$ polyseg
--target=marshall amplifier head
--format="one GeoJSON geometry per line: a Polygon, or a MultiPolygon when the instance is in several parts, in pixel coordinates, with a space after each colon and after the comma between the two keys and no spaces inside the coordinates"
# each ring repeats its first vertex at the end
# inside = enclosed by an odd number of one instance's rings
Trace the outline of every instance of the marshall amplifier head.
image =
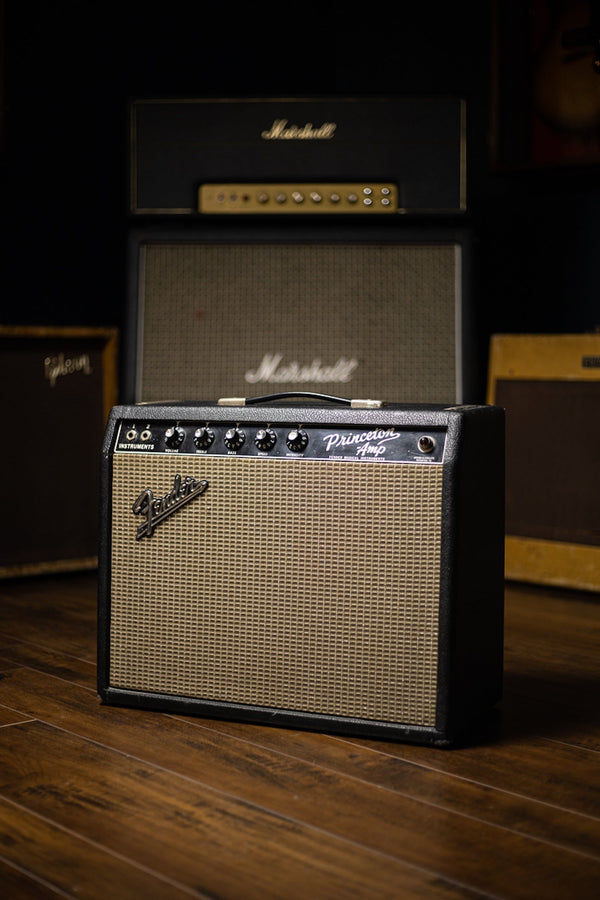
{"type": "Polygon", "coordinates": [[[135,99],[131,104],[130,183],[130,212],[137,215],[218,216],[261,215],[337,215],[371,217],[416,213],[459,213],[465,210],[465,102],[451,98],[368,98],[188,99],[135,99]]]}
{"type": "Polygon", "coordinates": [[[496,407],[417,407],[318,399],[292,402],[284,395],[244,402],[121,406],[112,409],[102,453],[103,532],[100,550],[99,644],[99,695],[110,704],[441,745],[452,743],[473,718],[499,699],[501,692],[503,625],[503,411],[496,407]]]}

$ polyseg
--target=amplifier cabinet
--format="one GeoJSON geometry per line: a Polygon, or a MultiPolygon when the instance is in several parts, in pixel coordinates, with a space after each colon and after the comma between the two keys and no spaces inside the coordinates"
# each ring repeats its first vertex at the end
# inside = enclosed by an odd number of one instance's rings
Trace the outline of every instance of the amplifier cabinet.
{"type": "Polygon", "coordinates": [[[0,461],[6,477],[2,492],[2,515],[0,519],[0,579],[96,568],[98,540],[98,457],[108,416],[118,397],[118,331],[107,328],[1,326],[0,331],[0,389],[6,425],[0,452],[0,461]]]}
{"type": "Polygon", "coordinates": [[[130,181],[130,212],[136,215],[194,217],[206,215],[338,215],[368,217],[387,215],[462,213],[466,208],[465,103],[457,98],[320,98],[137,98],[131,104],[130,181]]]}
{"type": "Polygon", "coordinates": [[[600,334],[498,334],[491,338],[488,401],[502,406],[506,412],[506,575],[508,579],[592,591],[600,589],[600,334]]]}
{"type": "Polygon", "coordinates": [[[306,391],[381,397],[396,403],[468,403],[478,400],[477,353],[470,301],[470,236],[468,230],[449,227],[399,228],[396,223],[286,222],[278,226],[263,220],[252,223],[201,223],[189,228],[147,227],[131,231],[128,311],[123,402],[136,402],[193,399],[251,392],[306,391]]]}
{"type": "Polygon", "coordinates": [[[366,410],[314,403],[270,405],[260,403],[232,408],[216,404],[120,406],[111,412],[102,455],[102,537],[100,549],[99,638],[99,696],[110,704],[443,745],[453,742],[472,718],[495,702],[501,694],[503,619],[503,412],[496,407],[384,407],[366,410]]]}

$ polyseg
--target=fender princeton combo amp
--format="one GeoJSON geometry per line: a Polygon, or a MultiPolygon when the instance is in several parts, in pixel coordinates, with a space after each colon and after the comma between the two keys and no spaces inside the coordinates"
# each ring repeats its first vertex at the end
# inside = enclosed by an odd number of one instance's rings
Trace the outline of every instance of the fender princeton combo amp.
{"type": "Polygon", "coordinates": [[[99,695],[109,704],[442,745],[452,744],[471,720],[500,698],[502,677],[504,502],[503,410],[496,407],[401,406],[321,397],[299,403],[280,395],[245,402],[117,406],[109,417],[102,457],[103,532],[100,550],[99,637],[99,695]]]}

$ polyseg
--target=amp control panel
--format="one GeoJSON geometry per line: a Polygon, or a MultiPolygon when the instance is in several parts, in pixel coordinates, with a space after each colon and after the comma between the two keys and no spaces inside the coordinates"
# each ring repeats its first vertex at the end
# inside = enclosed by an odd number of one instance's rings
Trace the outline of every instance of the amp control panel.
{"type": "Polygon", "coordinates": [[[354,182],[346,183],[240,183],[206,184],[200,186],[198,193],[198,212],[209,214],[299,214],[303,213],[318,214],[369,214],[399,212],[397,186],[391,183],[354,182]]]}
{"type": "Polygon", "coordinates": [[[378,426],[372,427],[310,425],[299,422],[178,421],[167,422],[163,420],[143,422],[122,420],[118,425],[114,453],[199,455],[291,459],[296,458],[342,460],[369,462],[417,462],[427,464],[443,463],[446,431],[438,428],[422,430],[417,427],[378,426]]]}

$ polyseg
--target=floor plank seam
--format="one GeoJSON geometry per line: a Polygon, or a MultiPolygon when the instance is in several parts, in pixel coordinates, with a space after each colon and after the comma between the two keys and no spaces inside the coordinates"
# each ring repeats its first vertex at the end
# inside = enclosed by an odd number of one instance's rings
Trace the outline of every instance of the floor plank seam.
{"type": "MultiPolygon", "coordinates": [[[[598,817],[592,816],[588,814],[514,792],[456,774],[446,772],[442,769],[399,757],[391,756],[383,751],[374,749],[357,742],[346,736],[342,737],[335,735],[321,735],[329,740],[340,743],[357,746],[372,753],[380,753],[393,759],[399,759],[406,764],[437,773],[438,775],[474,785],[480,788],[495,791],[531,803],[536,804],[567,813],[571,815],[583,817],[591,821],[598,821],[598,817]]],[[[350,779],[358,783],[376,787],[380,790],[384,790],[434,809],[440,809],[476,822],[482,822],[492,827],[500,828],[509,832],[521,835],[529,839],[534,840],[575,853],[585,858],[596,859],[590,855],[539,837],[530,835],[526,832],[513,829],[453,809],[443,805],[434,803],[415,797],[410,794],[380,785],[376,782],[372,782],[319,763],[307,763],[308,764],[350,779]]],[[[47,725],[105,748],[142,762],[148,762],[143,759],[123,752],[110,746],[83,736],[57,725],[45,719],[39,719],[47,725]]],[[[196,727],[210,731],[214,730],[226,735],[226,732],[219,732],[218,726],[210,728],[199,719],[192,717],[188,718],[171,714],[163,714],[184,722],[192,727],[196,727]]],[[[47,675],[86,691],[90,694],[96,694],[95,689],[70,680],[54,674],[47,675]]],[[[303,757],[288,752],[276,751],[279,755],[306,763],[303,757]]],[[[248,745],[264,749],[260,743],[243,738],[235,737],[234,739],[248,745]]],[[[196,782],[220,793],[224,796],[234,796],[201,782],[196,782]]],[[[149,763],[158,769],[177,775],[181,774],[160,766],[155,763],[149,763]]],[[[40,671],[30,666],[20,666],[20,668],[40,671]]],[[[12,710],[22,715],[26,715],[19,710],[12,710]]],[[[180,776],[194,782],[189,776],[180,776]]],[[[11,723],[11,727],[24,723],[11,723]]],[[[552,742],[545,738],[540,738],[545,742],[552,742]]],[[[32,717],[29,721],[36,721],[36,717],[32,717]]],[[[581,752],[596,752],[585,750],[581,752]]]]}
{"type": "Polygon", "coordinates": [[[545,737],[539,738],[545,741],[578,750],[581,750],[598,755],[600,755],[600,750],[593,747],[584,746],[570,742],[551,737],[545,737]]]}
{"type": "MultiPolygon", "coordinates": [[[[432,809],[441,809],[450,814],[460,816],[471,821],[483,823],[491,827],[500,829],[549,846],[556,847],[587,859],[597,859],[592,855],[538,836],[531,835],[525,831],[507,827],[454,809],[419,798],[405,792],[395,790],[318,763],[308,763],[324,770],[349,779],[399,796],[432,809]]],[[[440,775],[474,785],[483,789],[495,791],[533,804],[537,804],[576,816],[581,816],[596,822],[597,818],[581,812],[563,807],[488,784],[451,773],[444,772],[438,768],[409,760],[401,760],[408,765],[414,765],[426,771],[432,771],[440,775]]],[[[101,742],[84,736],[58,725],[46,719],[38,719],[50,727],[79,738],[137,761],[152,765],[159,771],[163,771],[201,785],[223,796],[238,799],[234,795],[175,771],[146,760],[141,757],[126,753],[101,742]]],[[[351,738],[332,735],[323,735],[330,740],[356,746],[373,753],[383,752],[355,742],[351,738]]],[[[164,714],[172,718],[180,720],[193,727],[219,731],[218,727],[209,729],[201,720],[168,714],[164,714]]],[[[82,689],[91,694],[95,693],[93,688],[75,683],[53,674],[48,676],[82,689]]],[[[301,756],[277,750],[273,751],[284,757],[307,763],[301,756]]],[[[260,743],[237,737],[234,739],[251,746],[262,748],[260,743]]],[[[272,812],[256,804],[248,803],[251,807],[272,812]]],[[[11,727],[25,723],[11,723],[11,727]]],[[[31,669],[31,666],[22,666],[23,669],[31,669]]],[[[13,710],[24,716],[20,710],[13,710]]],[[[37,721],[34,716],[29,721],[37,721]]],[[[289,821],[296,821],[292,817],[289,821]]]]}
{"type": "MultiPolygon", "coordinates": [[[[488,893],[481,893],[480,889],[465,882],[461,882],[410,860],[358,841],[344,835],[292,816],[287,815],[248,800],[170,769],[159,766],[140,757],[119,750],[71,731],[37,718],[37,721],[56,730],[117,754],[125,759],[154,768],[158,771],[198,786],[207,792],[214,794],[231,802],[238,803],[250,810],[256,811],[268,817],[328,838],[345,845],[358,848],[376,858],[388,860],[427,877],[468,890],[487,900],[505,900],[501,896],[488,893]]],[[[41,816],[39,816],[50,824],[70,832],[58,823],[41,816]]],[[[0,796],[17,806],[10,798],[5,796],[0,789],[0,796]]],[[[28,810],[34,814],[39,815],[32,810],[28,810]]],[[[108,848],[108,852],[114,852],[108,848]]]]}
{"type": "MultiPolygon", "coordinates": [[[[121,750],[98,740],[92,739],[44,719],[33,719],[49,727],[135,762],[150,766],[156,770],[198,786],[216,795],[244,805],[249,808],[292,824],[303,826],[346,842],[354,846],[359,846],[388,859],[399,859],[390,854],[337,833],[261,805],[220,788],[144,758],[121,750]]],[[[344,773],[343,777],[375,788],[380,791],[400,796],[421,806],[442,810],[447,813],[510,834],[514,834],[528,841],[555,848],[574,856],[595,861],[600,858],[553,841],[471,815],[439,804],[435,804],[403,792],[393,790],[344,773]]],[[[512,795],[531,803],[540,803],[545,806],[561,810],[559,807],[516,794],[512,795]]],[[[318,768],[340,775],[339,771],[317,764],[318,768]]],[[[432,873],[402,859],[401,862],[411,866],[417,870],[432,873]]],[[[584,815],[572,810],[562,810],[572,815],[584,815]]],[[[283,753],[279,755],[294,759],[298,757],[283,753]]],[[[502,789],[492,787],[491,790],[508,793],[502,789]]],[[[482,786],[479,782],[472,783],[482,786]]],[[[489,785],[482,785],[490,789],[489,785]]]]}
{"type": "MultiPolygon", "coordinates": [[[[28,647],[32,647],[45,653],[57,655],[70,659],[95,667],[97,662],[95,657],[89,658],[85,657],[63,650],[57,651],[55,647],[45,644],[41,644],[37,642],[25,640],[17,635],[0,630],[0,639],[8,641],[12,644],[18,643],[28,647]]],[[[2,652],[3,658],[10,659],[5,654],[11,652],[5,648],[2,652]]]]}
{"type": "Polygon", "coordinates": [[[48,678],[52,678],[74,687],[83,689],[97,696],[97,689],[72,678],[67,678],[62,675],[49,671],[45,668],[39,667],[26,663],[15,661],[14,667],[0,674],[0,682],[2,679],[2,675],[14,674],[20,670],[24,670],[33,672],[48,678]]]}
{"type": "MultiPolygon", "coordinates": [[[[23,812],[34,817],[59,831],[85,843],[90,846],[128,865],[137,870],[154,878],[159,881],[201,900],[213,900],[212,896],[203,892],[199,892],[182,883],[167,877],[156,871],[121,854],[109,847],[87,837],[80,832],[75,831],[48,817],[43,815],[32,809],[16,802],[0,791],[0,795],[6,803],[23,812]]],[[[5,861],[12,866],[9,859],[5,861]]],[[[26,869],[23,874],[29,874],[26,869]]]]}
{"type": "MultiPolygon", "coordinates": [[[[359,847],[378,857],[390,860],[410,870],[432,879],[436,882],[459,888],[483,900],[506,900],[505,896],[484,891],[466,882],[455,879],[401,857],[397,857],[368,846],[304,822],[280,815],[271,810],[262,810],[258,805],[246,804],[275,817],[312,831],[332,837],[337,841],[359,847]]],[[[201,900],[215,900],[211,894],[196,891],[188,886],[164,877],[153,870],[118,853],[111,848],[90,839],[81,833],[65,827],[58,822],[18,803],[7,797],[0,791],[0,796],[4,801],[55,828],[98,849],[143,872],[185,892],[201,900]]],[[[241,804],[246,802],[235,797],[241,804]]]]}
{"type": "MultiPolygon", "coordinates": [[[[439,809],[454,815],[461,816],[468,820],[478,822],[516,834],[590,859],[596,859],[597,857],[540,837],[532,835],[525,831],[509,828],[479,817],[464,813],[445,805],[428,801],[402,791],[382,785],[375,781],[370,781],[321,763],[312,763],[307,763],[323,770],[367,786],[376,788],[435,809],[439,809]]],[[[537,805],[595,822],[600,821],[600,818],[575,810],[560,806],[532,797],[452,773],[448,773],[436,768],[425,766],[410,760],[400,760],[405,764],[433,772],[447,778],[454,779],[487,790],[515,798],[530,804],[537,805]]],[[[276,750],[279,755],[305,763],[304,757],[287,752],[276,750]]],[[[354,743],[349,739],[333,735],[322,735],[340,743],[354,743]]],[[[260,743],[236,737],[235,739],[254,747],[263,748],[260,743]]],[[[191,725],[213,731],[200,722],[192,721],[191,725]]],[[[375,753],[379,752],[357,744],[363,749],[375,753]]],[[[187,720],[180,716],[171,716],[185,722],[187,720]]],[[[228,732],[218,732],[226,736],[228,732]]]]}
{"type": "MultiPolygon", "coordinates": [[[[35,717],[28,717],[20,720],[21,721],[10,723],[5,723],[4,725],[0,725],[0,731],[4,729],[11,728],[20,725],[22,725],[38,721],[35,717]]],[[[11,707],[3,707],[12,711],[14,711],[11,707]]]]}
{"type": "Polygon", "coordinates": [[[35,883],[40,885],[50,890],[58,896],[73,899],[77,897],[77,894],[64,891],[63,889],[53,884],[35,873],[20,866],[4,856],[0,853],[0,861],[13,870],[20,873],[35,883]]]}
{"type": "MultiPolygon", "coordinates": [[[[409,759],[384,753],[383,755],[388,756],[392,759],[398,759],[403,762],[425,770],[434,772],[445,777],[454,778],[469,784],[482,788],[495,790],[516,798],[535,803],[570,814],[580,816],[595,822],[600,821],[600,816],[593,816],[587,813],[565,807],[530,796],[500,788],[490,784],[455,773],[449,772],[442,769],[409,759]]],[[[596,753],[596,751],[576,746],[572,749],[586,753],[596,753]]],[[[375,753],[383,752],[358,743],[357,745],[363,750],[370,750],[375,753]]],[[[342,739],[335,736],[331,736],[336,740],[352,743],[351,739],[342,739]]],[[[550,739],[542,738],[544,742],[551,743],[550,739]]],[[[573,746],[566,744],[567,748],[573,746]]]]}

